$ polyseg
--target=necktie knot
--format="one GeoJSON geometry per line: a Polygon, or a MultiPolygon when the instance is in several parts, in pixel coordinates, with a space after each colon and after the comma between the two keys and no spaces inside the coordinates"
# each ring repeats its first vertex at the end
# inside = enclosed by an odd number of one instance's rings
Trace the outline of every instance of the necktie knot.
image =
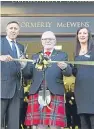
{"type": "Polygon", "coordinates": [[[48,56],[50,56],[51,52],[49,51],[47,51],[44,53],[48,56]]]}
{"type": "Polygon", "coordinates": [[[15,43],[15,41],[13,40],[10,42],[15,43]]]}

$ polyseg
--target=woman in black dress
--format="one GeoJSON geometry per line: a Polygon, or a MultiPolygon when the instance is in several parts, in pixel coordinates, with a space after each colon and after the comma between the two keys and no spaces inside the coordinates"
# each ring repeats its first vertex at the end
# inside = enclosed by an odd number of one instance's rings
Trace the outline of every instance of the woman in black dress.
{"type": "MultiPolygon", "coordinates": [[[[75,92],[75,97],[77,105],[78,114],[80,115],[81,123],[81,129],[94,129],[94,66],[86,65],[75,65],[73,68],[73,74],[76,78],[75,85],[74,94],[75,92]]],[[[89,30],[87,28],[83,27],[84,28],[79,28],[77,32],[77,42],[75,56],[75,61],[94,61],[94,46],[91,34],[89,30]]]]}

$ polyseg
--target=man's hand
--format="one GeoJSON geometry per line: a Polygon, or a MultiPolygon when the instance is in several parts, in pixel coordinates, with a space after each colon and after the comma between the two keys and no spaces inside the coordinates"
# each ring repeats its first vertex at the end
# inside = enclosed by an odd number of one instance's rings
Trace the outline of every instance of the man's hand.
{"type": "Polygon", "coordinates": [[[67,68],[67,63],[63,62],[59,62],[57,63],[58,67],[59,67],[63,70],[67,68]]]}
{"type": "Polygon", "coordinates": [[[9,55],[0,55],[0,61],[3,61],[8,62],[13,60],[13,58],[9,55]]]}
{"type": "MultiPolygon", "coordinates": [[[[19,63],[21,64],[21,69],[24,69],[26,67],[27,63],[27,62],[20,61],[19,63]]],[[[19,58],[20,59],[26,59],[26,58],[23,53],[19,58]]]]}

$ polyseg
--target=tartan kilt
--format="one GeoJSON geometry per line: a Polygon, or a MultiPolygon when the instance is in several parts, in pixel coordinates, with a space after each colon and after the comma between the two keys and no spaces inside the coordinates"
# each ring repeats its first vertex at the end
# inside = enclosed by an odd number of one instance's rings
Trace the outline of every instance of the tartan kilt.
{"type": "Polygon", "coordinates": [[[41,111],[39,110],[39,106],[40,106],[38,102],[38,94],[33,94],[35,95],[30,95],[29,97],[27,111],[24,124],[27,126],[37,125],[42,124],[42,125],[57,126],[64,127],[68,124],[65,123],[67,122],[66,119],[65,109],[64,96],[52,95],[51,93],[51,104],[50,102],[49,107],[51,108],[50,110],[47,106],[43,107],[43,110],[41,111]]]}

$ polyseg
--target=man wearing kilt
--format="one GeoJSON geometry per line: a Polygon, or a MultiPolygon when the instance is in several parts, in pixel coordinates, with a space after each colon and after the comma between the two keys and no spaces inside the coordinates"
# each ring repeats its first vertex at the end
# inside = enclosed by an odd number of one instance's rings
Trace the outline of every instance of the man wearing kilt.
{"type": "Polygon", "coordinates": [[[64,52],[55,50],[54,48],[56,44],[56,38],[53,32],[49,31],[47,31],[42,34],[41,41],[43,46],[43,50],[40,52],[32,56],[33,61],[34,60],[38,60],[40,55],[41,54],[48,59],[54,61],[61,61],[63,62],[54,63],[49,65],[49,67],[38,70],[40,69],[36,68],[36,64],[28,63],[23,72],[24,72],[26,78],[32,78],[32,85],[30,88],[29,94],[29,98],[26,116],[25,121],[25,125],[28,126],[36,127],[36,129],[47,129],[48,125],[49,125],[51,129],[58,129],[66,126],[66,116],[65,111],[64,94],[64,90],[63,75],[68,76],[70,76],[72,72],[70,65],[65,63],[64,61],[68,60],[68,57],[66,53],[64,52]]]}

